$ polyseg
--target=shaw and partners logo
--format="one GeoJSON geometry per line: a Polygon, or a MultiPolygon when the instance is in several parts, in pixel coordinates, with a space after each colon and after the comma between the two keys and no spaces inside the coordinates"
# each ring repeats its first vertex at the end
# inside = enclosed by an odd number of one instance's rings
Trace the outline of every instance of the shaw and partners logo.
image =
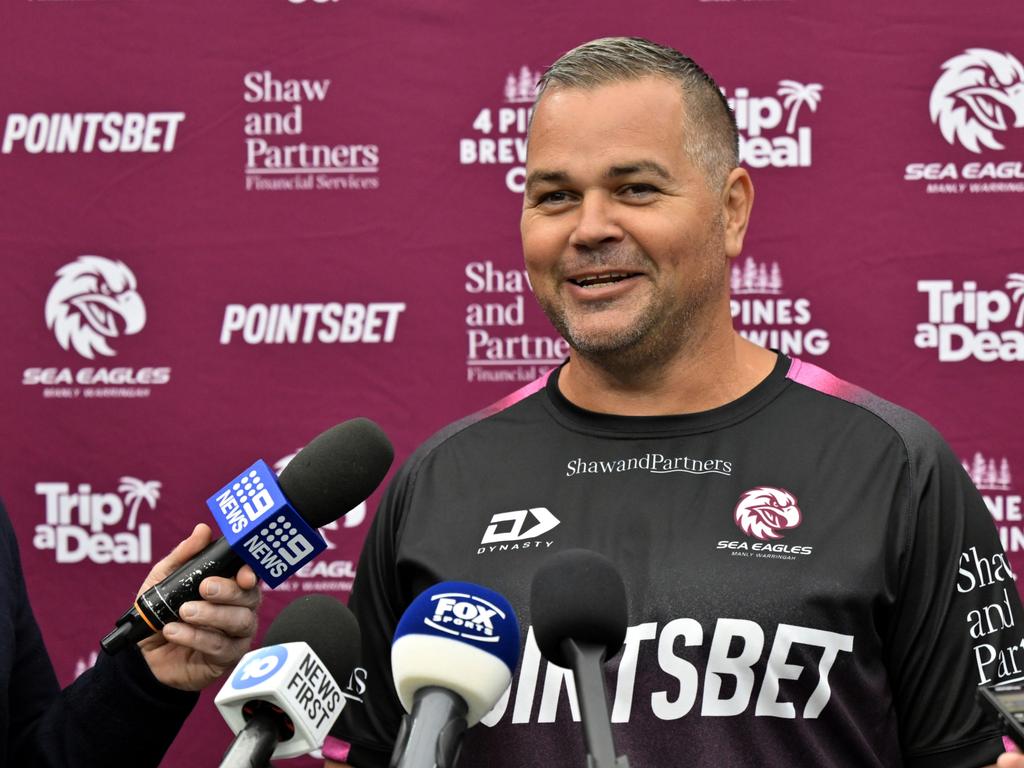
{"type": "MultiPolygon", "coordinates": [[[[44,314],[46,324],[61,348],[91,361],[118,355],[114,347],[123,337],[138,334],[145,327],[147,316],[146,306],[139,292],[136,277],[125,263],[95,255],[84,255],[56,270],[56,279],[46,298],[44,314]]],[[[22,385],[43,386],[42,395],[49,398],[108,397],[134,398],[150,396],[149,386],[169,383],[171,367],[89,367],[74,369],[67,367],[32,367],[24,369],[22,385]]]]}
{"type": "Polygon", "coordinates": [[[959,291],[952,280],[919,280],[917,290],[927,296],[927,322],[918,324],[913,344],[920,349],[936,349],[940,362],[960,362],[973,357],[982,362],[1003,362],[1024,361],[1024,315],[1024,273],[1016,272],[1007,275],[1004,290],[980,290],[977,281],[964,281],[959,291]]]}
{"type": "Polygon", "coordinates": [[[424,619],[424,624],[432,628],[448,634],[478,642],[497,643],[501,637],[495,634],[494,617],[502,621],[506,620],[506,615],[498,606],[480,597],[466,593],[444,593],[432,596],[431,600],[435,603],[433,615],[424,619]]]}
{"type": "Polygon", "coordinates": [[[151,524],[138,521],[143,507],[154,510],[160,497],[161,485],[160,481],[145,481],[129,476],[122,476],[116,493],[95,492],[90,484],[80,483],[72,493],[70,484],[63,482],[40,482],[35,484],[35,493],[45,499],[44,523],[36,525],[32,546],[41,551],[53,550],[56,563],[67,564],[89,560],[95,563],[149,563],[152,559],[151,524]]]}
{"type": "MultiPolygon", "coordinates": [[[[1004,142],[1012,139],[1012,129],[1024,128],[1024,68],[1018,58],[1008,52],[1001,52],[975,46],[942,62],[941,71],[930,93],[928,112],[931,120],[948,144],[978,155],[1006,150],[1004,142]]],[[[1024,161],[1009,159],[973,161],[962,163],[942,158],[906,164],[904,172],[904,181],[926,181],[926,192],[949,194],[1006,192],[1024,192],[1024,161]]]]}
{"type": "Polygon", "coordinates": [[[635,471],[643,471],[655,474],[682,473],[699,475],[712,474],[731,476],[733,469],[733,462],[728,460],[678,456],[672,457],[657,453],[648,453],[641,456],[622,459],[594,460],[575,458],[568,462],[566,468],[566,477],[581,475],[621,473],[635,471]]]}
{"type": "Polygon", "coordinates": [[[810,555],[814,548],[810,546],[793,546],[774,542],[784,537],[781,531],[796,528],[802,521],[802,514],[792,493],[784,489],[760,485],[743,493],[733,511],[734,522],[747,536],[759,540],[752,543],[744,541],[719,541],[716,548],[729,551],[733,556],[749,556],[787,560],[795,560],[798,555],[803,556],[810,555]]]}

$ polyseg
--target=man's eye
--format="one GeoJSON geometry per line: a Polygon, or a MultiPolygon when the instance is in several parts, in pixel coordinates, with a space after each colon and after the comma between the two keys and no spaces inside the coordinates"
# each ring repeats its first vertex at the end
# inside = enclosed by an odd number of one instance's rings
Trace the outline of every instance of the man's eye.
{"type": "Polygon", "coordinates": [[[568,193],[563,191],[553,191],[539,195],[538,203],[543,204],[552,204],[556,205],[567,202],[570,199],[568,193]]]}
{"type": "Polygon", "coordinates": [[[656,187],[648,184],[631,184],[623,187],[620,191],[623,195],[630,197],[641,197],[655,193],[658,191],[656,187]]]}

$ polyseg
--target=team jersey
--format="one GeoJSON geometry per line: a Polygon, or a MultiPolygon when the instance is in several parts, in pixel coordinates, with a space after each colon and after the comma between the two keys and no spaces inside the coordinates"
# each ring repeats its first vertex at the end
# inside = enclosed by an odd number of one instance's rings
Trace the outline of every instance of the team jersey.
{"type": "Polygon", "coordinates": [[[956,457],[933,429],[916,416],[806,363],[780,355],[772,373],[749,393],[718,409],[680,416],[626,417],[588,412],[568,402],[558,389],[558,372],[435,435],[409,459],[390,484],[364,546],[350,603],[362,628],[366,690],[361,700],[348,703],[333,733],[351,744],[347,758],[355,767],[385,765],[403,712],[393,690],[389,657],[393,631],[404,610],[420,591],[441,580],[463,580],[495,589],[513,604],[522,628],[523,652],[509,690],[482,722],[466,732],[459,766],[586,765],[572,675],[542,658],[534,641],[529,609],[531,577],[550,554],[579,546],[602,553],[616,563],[627,588],[629,623],[623,650],[605,665],[614,743],[633,768],[664,766],[981,766],[1002,752],[998,726],[987,721],[975,703],[976,686],[1024,677],[1020,602],[991,517],[956,457]]]}

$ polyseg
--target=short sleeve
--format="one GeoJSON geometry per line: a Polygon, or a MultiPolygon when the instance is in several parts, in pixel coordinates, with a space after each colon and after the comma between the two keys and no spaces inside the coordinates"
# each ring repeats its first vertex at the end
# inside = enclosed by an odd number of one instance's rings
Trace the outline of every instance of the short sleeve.
{"type": "Polygon", "coordinates": [[[920,441],[908,447],[912,486],[908,507],[908,536],[902,558],[899,605],[890,640],[887,663],[891,676],[903,751],[908,765],[932,768],[965,768],[991,764],[1002,750],[999,727],[988,720],[976,702],[976,687],[1024,675],[1021,623],[1022,612],[1014,578],[987,507],[952,451],[929,426],[920,441]]]}

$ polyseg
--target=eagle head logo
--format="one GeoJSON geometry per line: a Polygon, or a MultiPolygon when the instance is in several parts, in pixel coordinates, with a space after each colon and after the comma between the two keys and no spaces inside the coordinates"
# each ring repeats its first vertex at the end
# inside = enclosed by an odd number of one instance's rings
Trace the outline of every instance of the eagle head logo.
{"type": "Polygon", "coordinates": [[[124,263],[93,255],[84,255],[56,271],[57,280],[49,292],[45,307],[46,323],[64,350],[73,348],[77,353],[90,360],[96,355],[115,356],[115,352],[109,345],[108,341],[122,335],[138,333],[146,323],[146,308],[136,289],[136,277],[124,263]]]}
{"type": "Polygon", "coordinates": [[[1010,128],[1024,127],[1024,65],[1013,55],[982,48],[972,48],[947,60],[942,66],[943,72],[933,87],[930,99],[930,113],[932,121],[938,125],[943,136],[949,144],[959,143],[971,152],[982,153],[981,145],[994,150],[1005,149],[996,137],[996,132],[1004,132],[1010,128]]]}
{"type": "Polygon", "coordinates": [[[734,511],[734,520],[745,534],[764,540],[773,540],[783,538],[778,530],[794,528],[801,523],[801,513],[792,494],[783,489],[762,486],[744,492],[734,511]]]}

